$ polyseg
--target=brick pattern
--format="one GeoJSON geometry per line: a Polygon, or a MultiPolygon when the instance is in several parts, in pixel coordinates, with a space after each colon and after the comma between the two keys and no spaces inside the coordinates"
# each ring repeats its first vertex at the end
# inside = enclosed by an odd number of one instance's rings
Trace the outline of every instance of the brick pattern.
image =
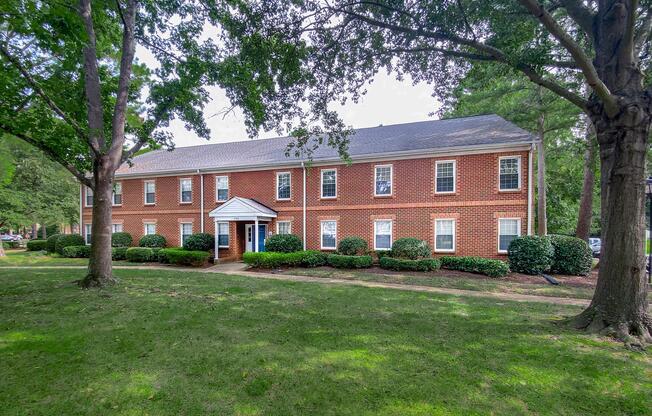
{"type": "MultiPolygon", "coordinates": [[[[498,218],[521,218],[521,233],[526,234],[527,228],[528,151],[520,151],[371,162],[308,167],[306,172],[307,202],[307,249],[320,249],[320,220],[337,219],[337,240],[347,236],[361,236],[373,247],[373,219],[393,219],[393,239],[404,237],[417,237],[434,246],[434,222],[436,218],[456,218],[456,255],[474,255],[499,258],[505,256],[498,253],[498,218]],[[512,155],[521,157],[521,187],[518,191],[499,192],[499,157],[512,155]],[[452,194],[435,194],[435,165],[438,160],[456,160],[456,191],[452,194]],[[374,196],[375,165],[392,165],[392,196],[374,196]],[[321,198],[321,169],[337,169],[337,197],[332,199],[321,198]]],[[[193,232],[199,232],[201,224],[200,201],[200,174],[191,175],[122,179],[123,204],[113,208],[113,221],[122,223],[124,231],[131,233],[136,242],[144,233],[144,222],[156,222],[157,233],[165,235],[169,246],[180,246],[180,222],[193,222],[193,232]],[[180,178],[192,178],[192,203],[180,203],[180,178]],[[154,180],[156,185],[156,204],[145,205],[144,184],[147,180],[154,180]]],[[[208,213],[223,203],[216,201],[216,176],[229,176],[229,197],[239,196],[253,199],[277,211],[279,220],[291,221],[292,234],[302,236],[302,168],[285,168],[242,172],[204,173],[204,232],[215,233],[215,226],[208,213]],[[276,174],[280,172],[291,172],[291,196],[289,200],[276,200],[276,174]]],[[[219,258],[224,259],[239,258],[245,247],[245,223],[233,222],[229,226],[230,234],[229,249],[220,249],[219,258]]],[[[91,222],[91,208],[83,208],[83,222],[91,222]]],[[[276,233],[276,224],[273,220],[268,226],[268,232],[276,233]]]]}

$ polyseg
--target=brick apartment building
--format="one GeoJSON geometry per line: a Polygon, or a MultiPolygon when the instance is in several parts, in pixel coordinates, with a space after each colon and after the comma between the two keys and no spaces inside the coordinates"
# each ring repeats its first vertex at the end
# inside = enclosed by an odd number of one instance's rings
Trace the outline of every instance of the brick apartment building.
{"type": "MultiPolygon", "coordinates": [[[[311,162],[284,155],[289,138],[262,139],[179,148],[173,151],[153,151],[134,158],[132,166],[123,165],[116,174],[113,214],[113,232],[128,231],[136,241],[145,234],[157,233],[166,237],[169,246],[179,246],[187,235],[203,231],[216,235],[218,259],[225,260],[239,259],[244,251],[263,251],[265,237],[277,233],[291,233],[301,237],[307,249],[334,250],[342,237],[363,236],[374,250],[388,249],[393,241],[402,237],[414,237],[428,241],[435,255],[446,254],[503,257],[510,240],[519,235],[530,234],[532,226],[532,153],[536,143],[529,133],[495,115],[480,116],[358,129],[350,138],[351,164],[341,162],[335,150],[323,146],[316,151],[311,162]]],[[[89,242],[93,191],[81,189],[82,229],[89,242]]]]}

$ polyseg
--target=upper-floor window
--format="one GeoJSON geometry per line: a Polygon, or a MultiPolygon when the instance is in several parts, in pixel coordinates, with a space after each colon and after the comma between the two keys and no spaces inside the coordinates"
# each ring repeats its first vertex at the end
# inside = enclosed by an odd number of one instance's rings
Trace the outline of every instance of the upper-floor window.
{"type": "Polygon", "coordinates": [[[321,221],[321,249],[337,249],[337,221],[333,220],[328,220],[326,221],[321,221]]]}
{"type": "Polygon", "coordinates": [[[501,191],[508,190],[516,190],[520,189],[520,156],[510,156],[508,157],[501,157],[499,160],[499,188],[501,191]]]}
{"type": "Polygon", "coordinates": [[[290,172],[281,172],[276,174],[277,184],[277,193],[276,200],[289,200],[291,197],[291,176],[290,172]]]}
{"type": "Polygon", "coordinates": [[[392,165],[381,165],[379,166],[375,166],[375,196],[385,196],[392,195],[392,165]]]}
{"type": "Polygon", "coordinates": [[[183,203],[188,203],[192,202],[192,179],[188,178],[184,178],[186,179],[180,179],[180,202],[183,203]]]}
{"type": "Polygon", "coordinates": [[[375,220],[374,223],[374,250],[390,250],[392,245],[392,220],[375,220]]]}
{"type": "Polygon", "coordinates": [[[117,205],[122,205],[122,186],[121,182],[115,182],[113,188],[112,199],[112,203],[114,206],[117,205]]]}
{"type": "Polygon", "coordinates": [[[155,194],[156,190],[155,181],[145,181],[144,184],[144,203],[147,205],[151,205],[155,204],[155,194]]]}
{"type": "Polygon", "coordinates": [[[92,224],[84,224],[84,235],[85,243],[87,244],[91,244],[92,238],[91,239],[92,224]]]}
{"type": "Polygon", "coordinates": [[[94,198],[93,190],[89,187],[85,187],[85,206],[88,207],[92,207],[93,205],[93,196],[94,198]]]}
{"type": "Polygon", "coordinates": [[[113,223],[112,226],[112,233],[116,233],[124,231],[123,230],[123,224],[119,223],[113,223]]]}
{"type": "Polygon", "coordinates": [[[456,189],[455,177],[456,171],[456,163],[453,159],[449,161],[436,161],[436,185],[435,193],[454,193],[456,189]]]}
{"type": "Polygon", "coordinates": [[[290,234],[291,232],[291,222],[289,221],[277,221],[277,234],[290,234]]]}
{"type": "Polygon", "coordinates": [[[506,253],[512,240],[516,239],[520,236],[521,220],[517,218],[502,218],[498,220],[498,251],[502,253],[506,253]]]}
{"type": "Polygon", "coordinates": [[[435,222],[435,252],[455,252],[455,219],[437,219],[435,222]]]}
{"type": "Polygon", "coordinates": [[[218,246],[221,247],[229,247],[229,223],[227,222],[220,222],[216,224],[218,228],[217,232],[218,246]]]}
{"type": "Polygon", "coordinates": [[[216,194],[218,202],[224,202],[228,200],[229,188],[229,176],[216,176],[216,194]]]}
{"type": "Polygon", "coordinates": [[[321,171],[321,198],[336,198],[337,194],[337,173],[336,169],[325,169],[321,171]]]}
{"type": "Polygon", "coordinates": [[[183,246],[184,245],[187,238],[192,235],[192,230],[193,224],[191,223],[180,223],[180,238],[181,246],[183,246]]]}
{"type": "Polygon", "coordinates": [[[156,223],[152,222],[148,222],[144,223],[144,233],[145,235],[149,235],[156,234],[156,223]]]}

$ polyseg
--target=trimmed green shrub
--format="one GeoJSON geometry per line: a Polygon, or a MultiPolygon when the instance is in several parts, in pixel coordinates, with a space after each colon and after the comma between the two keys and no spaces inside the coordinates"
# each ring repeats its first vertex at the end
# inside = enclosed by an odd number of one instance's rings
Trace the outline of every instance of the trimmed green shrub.
{"type": "Polygon", "coordinates": [[[81,235],[75,234],[62,234],[56,239],[55,248],[56,253],[63,255],[63,248],[71,246],[80,246],[85,245],[84,239],[81,235]]]}
{"type": "Polygon", "coordinates": [[[139,246],[141,247],[160,248],[164,248],[166,245],[166,239],[162,235],[156,234],[150,234],[148,235],[144,235],[139,241],[139,246]]]}
{"type": "Polygon", "coordinates": [[[213,235],[206,233],[196,233],[187,237],[183,245],[183,249],[190,251],[208,251],[214,249],[215,243],[215,238],[213,235]]]}
{"type": "Polygon", "coordinates": [[[298,236],[291,234],[277,234],[269,237],[265,242],[265,249],[269,252],[289,253],[301,251],[303,250],[303,245],[301,240],[298,236]]]}
{"type": "Polygon", "coordinates": [[[117,232],[112,234],[112,238],[111,241],[112,247],[127,247],[131,246],[133,239],[131,235],[129,233],[125,232],[117,232]]]}
{"type": "Polygon", "coordinates": [[[155,260],[153,257],[153,252],[151,248],[147,247],[131,247],[126,250],[126,260],[130,262],[150,262],[155,260]]]}
{"type": "Polygon", "coordinates": [[[378,250],[374,251],[374,253],[379,261],[381,259],[384,257],[388,257],[387,256],[391,257],[391,251],[389,250],[378,250]]]}
{"type": "Polygon", "coordinates": [[[385,256],[379,259],[379,263],[380,267],[385,269],[399,271],[430,271],[437,270],[440,266],[439,260],[432,258],[420,259],[416,260],[395,258],[385,256]]]}
{"type": "Polygon", "coordinates": [[[359,268],[366,268],[371,267],[372,263],[372,259],[370,255],[360,256],[351,256],[335,254],[329,254],[328,257],[328,264],[333,267],[338,268],[352,269],[359,268]]]}
{"type": "Polygon", "coordinates": [[[337,248],[337,252],[342,255],[356,256],[365,255],[368,253],[368,244],[363,238],[354,236],[352,237],[346,237],[341,240],[338,244],[337,248]]]}
{"type": "Polygon", "coordinates": [[[5,248],[10,249],[15,249],[20,248],[20,242],[18,241],[7,241],[3,242],[5,248]]]}
{"type": "Polygon", "coordinates": [[[509,266],[506,262],[499,260],[470,256],[444,256],[440,258],[441,262],[441,267],[446,269],[462,271],[473,273],[482,274],[491,277],[502,277],[507,275],[510,271],[509,266]]]}
{"type": "Polygon", "coordinates": [[[69,258],[86,258],[90,257],[90,252],[91,247],[86,245],[80,245],[78,246],[67,246],[63,248],[62,253],[63,256],[69,258]]]}
{"type": "Polygon", "coordinates": [[[311,268],[323,266],[327,264],[328,260],[328,254],[324,253],[320,251],[312,250],[307,251],[303,252],[303,258],[301,262],[301,266],[311,268]]]}
{"type": "Polygon", "coordinates": [[[304,252],[283,253],[275,252],[247,252],[243,254],[243,261],[250,266],[269,269],[277,268],[283,266],[300,266],[304,256],[304,252]]]}
{"type": "Polygon", "coordinates": [[[425,241],[414,238],[400,238],[393,243],[391,251],[391,257],[410,259],[414,260],[422,258],[429,258],[431,255],[431,249],[425,241]]]}
{"type": "Polygon", "coordinates": [[[43,251],[47,250],[47,240],[29,240],[26,244],[27,251],[43,251]]]}
{"type": "Polygon", "coordinates": [[[47,238],[46,250],[50,253],[55,253],[56,251],[56,242],[59,237],[62,234],[54,234],[47,238]]]}
{"type": "Polygon", "coordinates": [[[554,254],[554,250],[549,238],[536,236],[524,236],[514,239],[510,244],[508,250],[508,254],[510,269],[517,272],[533,275],[544,273],[551,267],[554,254]]]}
{"type": "Polygon", "coordinates": [[[196,267],[200,267],[206,265],[210,257],[210,253],[206,251],[188,250],[180,248],[168,248],[158,250],[157,256],[160,262],[167,264],[171,264],[196,267]]]}
{"type": "Polygon", "coordinates": [[[551,269],[552,272],[557,273],[571,275],[584,276],[590,273],[592,265],[592,250],[586,241],[576,237],[560,235],[549,235],[550,241],[553,247],[554,252],[551,269]]]}
{"type": "Polygon", "coordinates": [[[126,251],[127,251],[129,247],[113,247],[112,250],[112,260],[126,260],[126,251]]]}

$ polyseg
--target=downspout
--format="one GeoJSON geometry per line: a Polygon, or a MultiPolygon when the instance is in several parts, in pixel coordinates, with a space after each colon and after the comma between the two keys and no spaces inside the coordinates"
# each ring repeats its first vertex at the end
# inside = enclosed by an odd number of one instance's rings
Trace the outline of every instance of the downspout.
{"type": "Polygon", "coordinates": [[[81,236],[83,236],[83,189],[83,185],[84,184],[80,183],[80,189],[79,210],[79,227],[78,231],[81,236]]]}
{"type": "Polygon", "coordinates": [[[200,173],[200,171],[198,168],[197,172],[200,176],[200,232],[204,234],[204,175],[200,173]]]}
{"type": "Polygon", "coordinates": [[[306,203],[307,199],[306,192],[306,170],[304,162],[302,160],[301,165],[303,172],[303,180],[302,184],[303,188],[302,209],[302,214],[303,212],[302,221],[303,247],[304,250],[306,250],[307,244],[306,238],[307,234],[306,227],[306,203]]]}
{"type": "Polygon", "coordinates": [[[532,163],[533,154],[536,144],[533,142],[529,151],[528,160],[528,185],[527,220],[527,235],[532,235],[532,218],[533,192],[532,173],[533,161],[532,163]]]}

